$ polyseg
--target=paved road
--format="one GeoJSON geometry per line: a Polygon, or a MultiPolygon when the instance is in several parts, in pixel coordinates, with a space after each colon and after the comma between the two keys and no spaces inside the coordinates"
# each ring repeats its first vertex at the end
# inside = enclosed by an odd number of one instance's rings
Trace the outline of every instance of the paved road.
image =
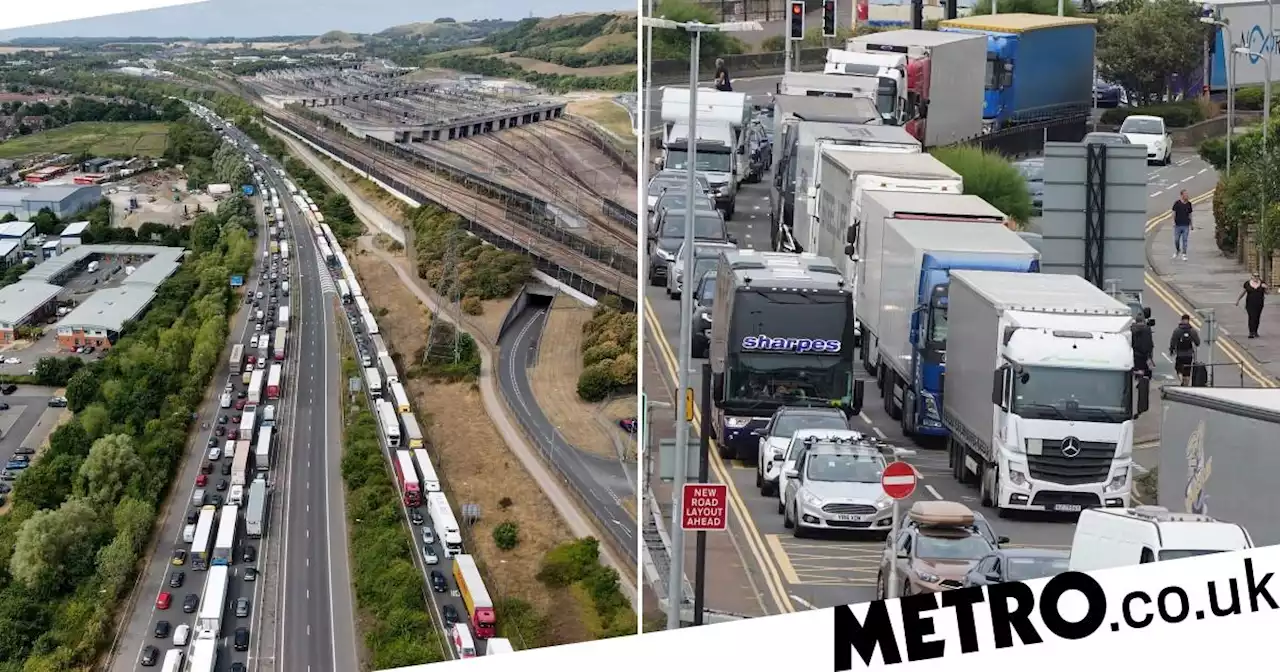
{"type": "Polygon", "coordinates": [[[636,522],[623,506],[623,502],[635,497],[635,473],[630,473],[618,460],[610,460],[586,453],[566,441],[539,406],[528,377],[528,370],[536,365],[540,340],[547,317],[547,308],[533,307],[521,313],[498,342],[500,354],[498,376],[501,391],[543,453],[571,483],[592,513],[609,532],[631,561],[635,562],[637,550],[636,522]]]}
{"type": "MultiPolygon", "coordinates": [[[[172,647],[172,636],[158,639],[154,634],[158,622],[167,621],[175,630],[180,624],[195,625],[195,615],[182,612],[182,601],[188,594],[202,597],[207,572],[191,570],[190,562],[181,567],[171,566],[170,559],[175,549],[189,549],[190,544],[182,542],[182,533],[189,511],[195,511],[191,504],[196,478],[205,462],[204,456],[211,439],[222,445],[226,440],[214,436],[218,417],[232,412],[219,408],[219,396],[224,386],[230,384],[237,393],[245,390],[238,374],[232,374],[229,368],[230,351],[233,343],[247,343],[251,334],[248,305],[241,304],[240,310],[233,316],[228,343],[221,357],[218,371],[203,403],[197,411],[200,421],[209,425],[207,430],[199,431],[188,449],[188,456],[177,477],[179,485],[158,533],[155,554],[140,580],[142,585],[136,594],[138,601],[119,635],[112,672],[125,672],[138,669],[143,647],[152,645],[164,651],[172,647]],[[172,593],[172,606],[167,610],[156,609],[155,603],[160,592],[172,593]],[[170,577],[176,572],[183,572],[186,579],[180,588],[169,588],[170,577]]],[[[217,670],[229,670],[233,662],[249,663],[247,653],[233,651],[229,639],[236,628],[249,626],[250,620],[235,618],[232,605],[240,596],[252,600],[251,617],[258,607],[259,583],[243,581],[244,568],[258,566],[263,561],[260,555],[255,563],[235,563],[229,590],[217,670]]],[[[261,228],[254,266],[246,280],[247,291],[257,291],[257,268],[266,255],[266,228],[261,228]]],[[[212,463],[213,472],[208,476],[208,492],[214,495],[216,483],[230,477],[221,472],[223,463],[230,464],[226,457],[212,463]]],[[[240,560],[243,539],[235,550],[234,559],[240,560]]],[[[251,639],[257,636],[251,629],[251,639]]]]}
{"type": "MultiPolygon", "coordinates": [[[[731,517],[746,520],[738,540],[747,570],[756,575],[769,612],[775,613],[872,599],[880,549],[884,542],[855,538],[836,538],[796,540],[782,526],[781,516],[776,513],[776,498],[761,497],[754,485],[754,467],[720,460],[712,450],[713,480],[730,483],[731,517]]],[[[1193,194],[1211,190],[1216,178],[1213,171],[1192,156],[1177,155],[1173,166],[1151,168],[1148,216],[1155,218],[1166,213],[1178,188],[1186,188],[1193,194]]],[[[731,232],[744,247],[767,249],[769,241],[767,178],[762,184],[746,185],[739,194],[738,214],[730,224],[731,232]]],[[[1058,548],[1069,546],[1073,528],[1071,523],[1035,515],[1017,520],[999,520],[993,510],[983,510],[989,519],[1017,545],[1058,548]]],[[[976,491],[953,481],[944,452],[920,447],[918,456],[912,460],[924,477],[916,497],[956,500],[978,507],[976,491]]],[[[673,344],[679,340],[679,303],[668,299],[661,288],[649,287],[646,293],[646,320],[661,327],[652,331],[668,379],[675,379],[676,359],[673,344]]],[[[910,445],[878,402],[873,382],[868,384],[865,409],[856,428],[879,435],[898,445],[910,445]]],[[[1156,338],[1158,346],[1176,323],[1176,310],[1160,293],[1150,292],[1147,300],[1157,321],[1156,338]]],[[[1158,412],[1140,418],[1136,432],[1140,436],[1158,431],[1158,412]]],[[[1154,450],[1137,451],[1138,461],[1150,466],[1158,460],[1154,450]]],[[[1171,364],[1162,358],[1157,361],[1157,376],[1171,376],[1171,364]]],[[[701,360],[694,360],[693,388],[700,391],[701,360]]],[[[673,436],[672,428],[653,427],[657,439],[673,436]]],[[[645,387],[658,395],[662,380],[645,387]]]]}

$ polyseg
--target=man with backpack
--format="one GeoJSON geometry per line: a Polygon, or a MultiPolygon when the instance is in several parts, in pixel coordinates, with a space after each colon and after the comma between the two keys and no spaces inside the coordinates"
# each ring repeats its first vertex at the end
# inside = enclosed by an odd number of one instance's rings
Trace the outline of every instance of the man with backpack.
{"type": "Polygon", "coordinates": [[[1195,360],[1196,352],[1201,343],[1199,334],[1190,323],[1190,315],[1182,314],[1180,322],[1175,328],[1171,337],[1169,352],[1174,359],[1175,369],[1183,386],[1191,386],[1192,370],[1195,360]]]}

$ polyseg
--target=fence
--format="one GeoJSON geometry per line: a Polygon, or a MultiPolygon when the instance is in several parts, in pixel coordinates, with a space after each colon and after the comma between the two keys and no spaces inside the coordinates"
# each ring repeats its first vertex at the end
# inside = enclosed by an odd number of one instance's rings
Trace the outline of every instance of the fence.
{"type": "MultiPolygon", "coordinates": [[[[784,52],[767,52],[763,53],[728,55],[721,56],[729,72],[735,77],[778,75],[784,72],[785,56],[784,52]]],[[[650,71],[654,85],[677,84],[688,84],[689,64],[687,60],[655,60],[650,71]]],[[[827,48],[810,48],[801,50],[799,59],[795,65],[797,70],[821,70],[826,58],[827,48]]],[[[714,79],[714,61],[709,61],[700,64],[699,80],[708,81],[714,79]]]]}
{"type": "MultiPolygon", "coordinates": [[[[599,245],[556,226],[554,218],[548,218],[545,202],[478,176],[415,154],[373,138],[365,138],[366,144],[374,150],[389,153],[442,176],[473,191],[502,201],[506,220],[529,231],[538,237],[558,243],[577,255],[596,261],[620,272],[617,282],[611,285],[591,280],[548,256],[536,254],[511,231],[502,231],[492,225],[479,223],[476,217],[456,212],[464,229],[484,241],[502,249],[520,253],[530,258],[537,269],[575,290],[597,299],[610,295],[617,296],[628,311],[636,308],[635,297],[623,280],[636,278],[638,263],[616,250],[599,245]]],[[[421,204],[430,203],[443,208],[438,201],[417,187],[390,175],[379,167],[312,133],[308,133],[290,120],[272,117],[276,123],[421,204]]]]}

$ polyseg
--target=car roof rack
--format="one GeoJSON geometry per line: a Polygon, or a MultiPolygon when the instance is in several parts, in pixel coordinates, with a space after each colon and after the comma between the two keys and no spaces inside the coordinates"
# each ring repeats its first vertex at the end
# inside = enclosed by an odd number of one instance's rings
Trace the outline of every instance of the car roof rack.
{"type": "Polygon", "coordinates": [[[913,504],[908,514],[911,519],[920,526],[931,527],[969,528],[975,525],[975,516],[973,511],[962,503],[950,501],[918,501],[913,504]]]}

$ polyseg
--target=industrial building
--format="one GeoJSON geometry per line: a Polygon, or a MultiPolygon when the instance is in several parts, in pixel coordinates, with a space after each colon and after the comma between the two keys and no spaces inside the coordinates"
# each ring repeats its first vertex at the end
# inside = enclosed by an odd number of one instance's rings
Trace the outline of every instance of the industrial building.
{"type": "Polygon", "coordinates": [[[24,247],[28,246],[35,237],[36,233],[36,228],[34,223],[26,221],[10,221],[12,222],[0,223],[0,240],[7,240],[16,241],[20,246],[24,247]]]}
{"type": "Polygon", "coordinates": [[[68,350],[87,345],[107,349],[116,342],[124,325],[142,314],[154,298],[158,287],[178,269],[185,252],[182,248],[139,245],[81,245],[69,249],[28,271],[22,282],[30,281],[56,283],[63,281],[96,260],[105,266],[122,265],[126,277],[119,286],[100,289],[59,321],[55,326],[59,347],[68,350]]]}
{"type": "Polygon", "coordinates": [[[60,235],[61,249],[66,250],[83,244],[82,238],[83,234],[89,227],[89,222],[83,221],[69,224],[64,228],[60,235]]]}
{"type": "Polygon", "coordinates": [[[0,344],[9,344],[15,340],[18,327],[45,319],[56,310],[55,300],[62,289],[58,286],[40,282],[21,281],[0,289],[0,344]]]}
{"type": "Polygon", "coordinates": [[[56,326],[59,347],[70,351],[79,346],[93,346],[100,349],[109,348],[118,338],[124,324],[139,317],[146,309],[155,296],[154,287],[122,285],[123,286],[98,290],[79,306],[66,315],[56,326]]]}
{"type": "Polygon", "coordinates": [[[12,214],[22,220],[31,220],[42,208],[48,208],[61,219],[66,219],[95,206],[103,197],[102,187],[96,185],[41,185],[24,187],[0,187],[0,215],[12,214]]]}
{"type": "Polygon", "coordinates": [[[0,270],[7,269],[13,265],[21,261],[23,248],[20,242],[15,240],[0,240],[0,270]]]}

